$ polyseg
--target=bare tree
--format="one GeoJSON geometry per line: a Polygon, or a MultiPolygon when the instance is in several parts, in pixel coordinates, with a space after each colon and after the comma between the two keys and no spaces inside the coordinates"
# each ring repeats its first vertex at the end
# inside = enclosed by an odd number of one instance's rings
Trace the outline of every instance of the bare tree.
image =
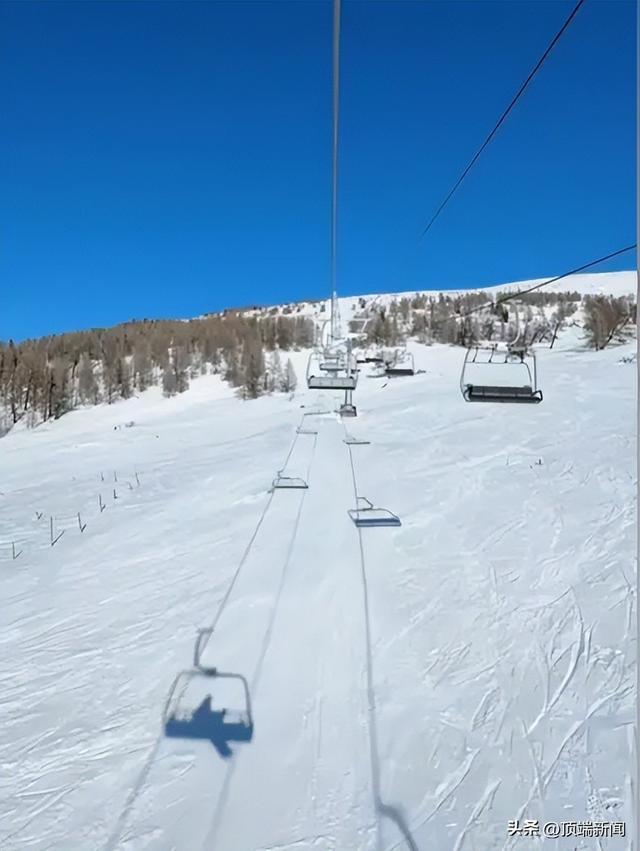
{"type": "Polygon", "coordinates": [[[271,354],[268,360],[267,370],[265,375],[267,392],[272,393],[279,390],[281,386],[283,378],[283,370],[279,352],[276,348],[271,354]]]}
{"type": "Polygon", "coordinates": [[[83,355],[80,359],[78,370],[78,396],[81,404],[96,404],[99,397],[99,386],[94,373],[94,369],[91,361],[88,355],[83,355]]]}
{"type": "Polygon", "coordinates": [[[591,346],[597,350],[604,349],[631,319],[632,313],[627,299],[600,295],[586,297],[584,301],[585,322],[584,326],[587,333],[587,338],[591,346]]]}
{"type": "Polygon", "coordinates": [[[293,393],[297,386],[297,377],[291,359],[287,359],[280,387],[281,391],[287,393],[293,393]]]}

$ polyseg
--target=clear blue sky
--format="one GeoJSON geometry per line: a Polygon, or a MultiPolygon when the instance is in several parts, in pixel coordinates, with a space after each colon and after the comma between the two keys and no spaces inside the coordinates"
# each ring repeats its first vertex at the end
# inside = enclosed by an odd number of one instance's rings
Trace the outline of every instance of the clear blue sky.
{"type": "MultiPolygon", "coordinates": [[[[16,339],[149,317],[186,317],[225,307],[323,297],[329,286],[331,135],[331,0],[180,2],[1,2],[0,8],[0,339],[16,339]]],[[[636,20],[633,0],[588,0],[521,101],[424,241],[417,236],[573,6],[575,0],[374,0],[343,0],[338,279],[341,294],[437,287],[467,287],[557,274],[635,240],[635,152],[636,20]]],[[[635,268],[635,255],[628,255],[607,268],[635,268]]]]}

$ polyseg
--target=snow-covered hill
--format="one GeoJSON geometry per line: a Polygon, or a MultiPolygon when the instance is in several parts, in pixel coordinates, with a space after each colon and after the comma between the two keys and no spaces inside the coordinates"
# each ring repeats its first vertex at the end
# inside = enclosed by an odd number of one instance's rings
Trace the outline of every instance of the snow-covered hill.
{"type": "MultiPolygon", "coordinates": [[[[633,295],[635,301],[638,285],[638,279],[636,271],[619,271],[621,272],[585,273],[572,275],[545,287],[543,291],[554,292],[576,292],[583,296],[588,295],[610,295],[616,297],[633,295]]],[[[482,287],[471,290],[419,290],[380,294],[371,294],[360,296],[345,296],[339,298],[339,306],[342,317],[348,319],[354,311],[359,310],[362,299],[368,305],[388,306],[392,301],[422,295],[437,297],[441,294],[445,296],[453,296],[474,293],[484,293],[490,299],[498,293],[513,292],[527,289],[550,279],[548,277],[482,287]]],[[[319,310],[328,311],[331,301],[327,299],[316,302],[300,302],[296,304],[278,305],[278,312],[298,313],[302,315],[315,316],[319,310]]],[[[246,309],[248,315],[260,313],[269,308],[246,309]]]]}
{"type": "MultiPolygon", "coordinates": [[[[636,814],[635,742],[636,588],[635,343],[586,352],[572,328],[538,356],[544,400],[540,406],[468,405],[457,387],[463,351],[448,346],[412,346],[421,375],[384,382],[361,377],[355,397],[360,416],[342,424],[332,395],[307,392],[240,402],[216,375],[195,379],[187,393],[165,400],[157,388],[115,405],[79,410],[30,431],[16,429],[0,442],[0,536],[1,604],[0,848],[4,851],[393,851],[489,851],[538,848],[542,840],[507,835],[510,820],[627,822],[626,838],[547,840],[548,848],[632,849],[636,814]],[[401,527],[356,529],[348,517],[357,493],[398,514],[401,527]],[[196,630],[216,626],[203,640],[202,663],[230,676],[209,677],[192,669],[196,630]],[[268,490],[279,469],[308,481],[308,490],[268,490]],[[371,444],[347,446],[345,434],[366,438],[371,444]]],[[[632,278],[621,272],[603,285],[634,291],[632,278]]],[[[292,353],[300,378],[306,353],[292,353]]]]}

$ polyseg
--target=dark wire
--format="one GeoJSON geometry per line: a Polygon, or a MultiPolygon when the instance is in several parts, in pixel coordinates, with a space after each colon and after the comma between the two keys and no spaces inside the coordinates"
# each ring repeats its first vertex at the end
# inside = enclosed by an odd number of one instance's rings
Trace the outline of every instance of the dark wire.
{"type": "Polygon", "coordinates": [[[442,211],[490,142],[521,96],[554,47],[570,24],[585,0],[579,0],[571,13],[555,36],[506,109],[503,113],[494,127],[447,195],[437,209],[429,222],[421,233],[420,239],[424,238],[442,211]]]}
{"type": "Polygon", "coordinates": [[[471,309],[463,314],[454,314],[451,318],[465,318],[473,313],[480,311],[519,297],[585,270],[617,256],[635,249],[637,246],[637,242],[602,257],[550,279],[523,290],[510,294],[499,299],[494,302],[489,302],[471,309]]]}

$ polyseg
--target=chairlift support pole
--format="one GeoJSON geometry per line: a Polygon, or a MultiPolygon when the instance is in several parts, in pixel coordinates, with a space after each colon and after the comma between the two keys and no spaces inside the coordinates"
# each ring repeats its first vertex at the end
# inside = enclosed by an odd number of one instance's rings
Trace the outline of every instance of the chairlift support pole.
{"type": "Polygon", "coordinates": [[[352,397],[353,391],[349,389],[345,390],[345,395],[343,404],[339,407],[339,414],[342,416],[348,416],[353,417],[357,416],[357,411],[356,407],[353,403],[353,399],[352,397]]]}
{"type": "Polygon", "coordinates": [[[333,144],[332,167],[332,202],[331,225],[331,321],[330,332],[332,345],[339,338],[340,331],[339,324],[336,265],[337,247],[337,203],[338,169],[339,115],[339,69],[340,24],[341,0],[333,0],[333,78],[332,82],[333,90],[333,144]]]}

